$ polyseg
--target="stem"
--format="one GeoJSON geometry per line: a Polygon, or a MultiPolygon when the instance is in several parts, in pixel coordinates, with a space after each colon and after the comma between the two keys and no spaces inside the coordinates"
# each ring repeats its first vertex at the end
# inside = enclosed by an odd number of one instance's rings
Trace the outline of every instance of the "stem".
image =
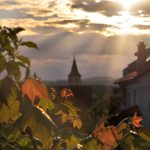
{"type": "Polygon", "coordinates": [[[130,118],[128,117],[125,118],[119,122],[120,123],[116,126],[118,127],[124,122],[130,118]]]}

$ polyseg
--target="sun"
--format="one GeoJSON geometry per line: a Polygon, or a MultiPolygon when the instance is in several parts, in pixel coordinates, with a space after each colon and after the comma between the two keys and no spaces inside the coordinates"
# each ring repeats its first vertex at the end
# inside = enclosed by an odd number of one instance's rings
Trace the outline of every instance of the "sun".
{"type": "Polygon", "coordinates": [[[125,10],[126,8],[126,10],[130,9],[131,6],[140,1],[142,0],[113,0],[116,1],[122,4],[125,10]]]}
{"type": "Polygon", "coordinates": [[[132,5],[139,1],[140,0],[120,0],[123,5],[125,9],[129,9],[132,5]]]}

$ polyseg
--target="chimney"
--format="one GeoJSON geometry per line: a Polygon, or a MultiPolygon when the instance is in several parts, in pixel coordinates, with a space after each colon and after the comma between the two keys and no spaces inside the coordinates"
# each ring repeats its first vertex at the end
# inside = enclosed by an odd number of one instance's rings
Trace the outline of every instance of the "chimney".
{"type": "Polygon", "coordinates": [[[142,73],[145,69],[146,61],[146,46],[142,40],[141,42],[139,42],[138,46],[138,50],[135,54],[137,57],[137,69],[138,73],[142,73]]]}

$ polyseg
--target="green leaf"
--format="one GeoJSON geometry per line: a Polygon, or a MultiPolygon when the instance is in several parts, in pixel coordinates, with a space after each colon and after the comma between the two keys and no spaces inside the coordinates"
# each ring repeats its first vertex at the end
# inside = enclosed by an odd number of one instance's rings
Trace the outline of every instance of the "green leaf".
{"type": "Polygon", "coordinates": [[[82,139],[72,134],[70,137],[65,140],[66,142],[67,150],[72,150],[76,148],[81,141],[82,139]]]}
{"type": "Polygon", "coordinates": [[[29,58],[22,55],[18,55],[20,56],[17,56],[17,60],[18,59],[24,63],[29,65],[30,67],[30,60],[28,59],[29,58]]]}
{"type": "Polygon", "coordinates": [[[28,41],[26,42],[22,42],[21,44],[22,46],[26,46],[32,48],[38,49],[38,47],[34,42],[28,41]]]}
{"type": "Polygon", "coordinates": [[[24,30],[26,30],[20,27],[17,27],[12,30],[16,33],[16,34],[24,30]]]}
{"type": "Polygon", "coordinates": [[[11,120],[16,120],[19,116],[20,115],[19,111],[20,107],[20,103],[17,99],[17,93],[16,89],[13,88],[9,94],[7,98],[8,106],[7,105],[3,103],[0,109],[0,122],[7,122],[11,120]]]}
{"type": "Polygon", "coordinates": [[[6,65],[7,71],[9,75],[13,76],[16,80],[20,80],[21,74],[19,67],[17,63],[13,61],[9,61],[6,65]]]}
{"type": "Polygon", "coordinates": [[[143,127],[140,129],[139,135],[144,139],[150,143],[150,129],[143,127]]]}
{"type": "Polygon", "coordinates": [[[91,139],[93,140],[87,142],[85,146],[84,146],[86,150],[103,150],[103,148],[102,144],[98,143],[99,142],[95,139],[91,139]]]}
{"type": "Polygon", "coordinates": [[[33,143],[34,141],[34,145],[35,143],[37,147],[38,146],[42,147],[42,144],[38,139],[34,138],[31,140],[31,137],[28,135],[23,135],[25,136],[21,136],[19,140],[19,142],[17,139],[19,146],[20,146],[27,149],[30,148],[34,149],[33,143]],[[33,141],[32,142],[32,140],[33,140],[33,141]]]}
{"type": "Polygon", "coordinates": [[[126,135],[126,137],[122,142],[120,145],[122,148],[126,150],[126,149],[133,150],[137,149],[138,150],[148,150],[150,148],[150,144],[139,136],[140,135],[135,135],[130,133],[130,135],[129,133],[127,137],[126,135]]]}
{"type": "Polygon", "coordinates": [[[7,76],[3,79],[1,80],[0,81],[0,107],[2,103],[3,105],[3,103],[7,105],[8,104],[8,100],[10,99],[8,99],[11,94],[14,95],[13,92],[15,90],[17,95],[18,95],[19,98],[19,88],[15,82],[13,81],[11,77],[7,76]]]}
{"type": "Polygon", "coordinates": [[[55,106],[53,102],[51,100],[47,99],[41,98],[38,104],[38,106],[39,106],[46,111],[47,110],[51,110],[55,108],[55,106]]]}
{"type": "Polygon", "coordinates": [[[4,56],[3,57],[2,53],[0,53],[0,74],[3,70],[4,72],[5,67],[5,63],[6,64],[4,56]]]}
{"type": "Polygon", "coordinates": [[[61,118],[62,124],[63,124],[68,121],[68,114],[67,114],[63,112],[61,118]]]}
{"type": "Polygon", "coordinates": [[[28,126],[32,131],[33,136],[39,139],[42,143],[45,148],[52,146],[53,140],[53,128],[57,127],[56,126],[55,124],[47,113],[38,107],[36,106],[34,106],[30,108],[27,113],[23,114],[16,122],[12,131],[14,134],[14,130],[16,132],[20,131],[20,129],[25,130],[28,126]]]}

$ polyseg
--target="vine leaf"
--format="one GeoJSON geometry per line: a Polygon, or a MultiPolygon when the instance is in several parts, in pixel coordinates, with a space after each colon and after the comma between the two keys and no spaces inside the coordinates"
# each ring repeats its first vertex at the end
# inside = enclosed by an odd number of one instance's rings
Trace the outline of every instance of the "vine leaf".
{"type": "Polygon", "coordinates": [[[6,67],[8,74],[12,76],[17,80],[19,80],[21,76],[21,73],[19,67],[17,63],[13,61],[9,61],[8,63],[7,61],[6,67]]]}
{"type": "Polygon", "coordinates": [[[21,44],[22,46],[26,46],[32,48],[38,49],[38,47],[34,42],[28,41],[26,42],[22,42],[21,44]]]}
{"type": "Polygon", "coordinates": [[[30,60],[26,57],[22,55],[18,55],[17,58],[18,59],[22,62],[24,63],[22,64],[28,64],[26,65],[30,66],[30,60]]]}
{"type": "Polygon", "coordinates": [[[69,89],[65,88],[64,87],[61,91],[61,96],[62,98],[66,98],[74,96],[73,92],[69,89]]]}
{"type": "Polygon", "coordinates": [[[10,93],[7,98],[7,106],[4,102],[2,105],[0,109],[0,122],[7,122],[11,120],[16,120],[17,118],[20,114],[19,110],[20,108],[20,103],[18,99],[17,101],[17,94],[16,94],[17,92],[15,88],[12,88],[11,92],[10,93]]]}
{"type": "Polygon", "coordinates": [[[24,83],[22,85],[22,92],[24,97],[25,95],[29,97],[29,98],[32,102],[33,103],[34,103],[35,97],[39,97],[40,99],[42,98],[49,99],[48,94],[48,93],[47,89],[45,85],[42,81],[33,79],[31,78],[27,78],[29,79],[26,79],[24,83]]]}
{"type": "Polygon", "coordinates": [[[82,124],[81,120],[80,119],[76,119],[73,121],[73,125],[74,129],[76,126],[79,130],[81,128],[82,124]]]}
{"type": "Polygon", "coordinates": [[[130,118],[131,122],[134,126],[139,128],[140,127],[141,127],[140,121],[141,123],[142,119],[143,121],[142,116],[137,116],[137,112],[135,112],[134,116],[130,118]]]}
{"type": "Polygon", "coordinates": [[[105,150],[109,150],[113,147],[114,147],[118,140],[119,141],[122,137],[122,136],[119,132],[118,128],[112,125],[110,126],[105,127],[104,124],[104,122],[102,122],[97,126],[99,127],[96,127],[93,133],[94,137],[97,137],[98,140],[104,144],[104,148],[105,150]]]}
{"type": "Polygon", "coordinates": [[[50,148],[52,146],[53,140],[53,129],[56,128],[56,125],[51,118],[44,110],[39,107],[35,105],[29,109],[27,113],[25,113],[15,122],[14,126],[11,131],[10,134],[14,134],[25,130],[26,128],[30,128],[34,137],[39,139],[42,143],[44,148],[50,148]]]}
{"type": "Polygon", "coordinates": [[[2,54],[1,52],[0,55],[0,73],[5,69],[6,61],[3,55],[2,54]]]}

